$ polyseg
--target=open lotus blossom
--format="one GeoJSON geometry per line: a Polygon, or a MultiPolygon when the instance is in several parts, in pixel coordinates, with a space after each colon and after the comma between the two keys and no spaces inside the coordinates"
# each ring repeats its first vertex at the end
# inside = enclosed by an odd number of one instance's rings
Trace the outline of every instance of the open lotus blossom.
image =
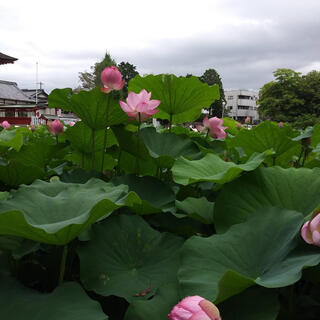
{"type": "Polygon", "coordinates": [[[214,304],[207,300],[199,296],[191,296],[185,298],[176,305],[168,316],[170,320],[221,320],[220,314],[218,308],[214,304]]]}
{"type": "Polygon", "coordinates": [[[249,116],[248,115],[245,119],[245,123],[248,124],[252,121],[251,120],[249,116]]]}
{"type": "Polygon", "coordinates": [[[53,121],[49,126],[50,132],[55,135],[57,135],[63,133],[64,127],[62,123],[61,124],[60,120],[57,119],[53,121]]]}
{"type": "Polygon", "coordinates": [[[208,129],[211,137],[215,138],[216,139],[223,139],[226,137],[226,133],[224,130],[228,128],[222,126],[224,120],[220,119],[216,117],[211,117],[213,118],[208,119],[208,116],[206,116],[203,121],[203,123],[204,127],[208,129]]]}
{"type": "Polygon", "coordinates": [[[7,121],[3,121],[0,125],[6,130],[10,129],[11,126],[9,122],[7,121]]]}
{"type": "Polygon", "coordinates": [[[121,90],[125,84],[125,80],[121,78],[123,77],[122,76],[120,72],[116,66],[112,66],[104,69],[101,74],[101,80],[104,86],[101,90],[102,91],[106,93],[108,93],[112,91],[113,90],[121,90]]]}
{"type": "Polygon", "coordinates": [[[314,214],[312,218],[304,224],[302,228],[301,229],[301,235],[305,242],[309,243],[307,244],[312,244],[320,247],[320,212],[319,212],[315,214],[314,214]]]}
{"type": "Polygon", "coordinates": [[[154,109],[160,104],[161,100],[150,100],[151,96],[151,92],[148,93],[145,89],[142,89],[140,93],[129,92],[126,102],[121,101],[119,102],[122,109],[130,118],[134,118],[139,121],[143,121],[148,118],[160,111],[154,109]]]}
{"type": "Polygon", "coordinates": [[[70,128],[71,127],[75,125],[75,122],[74,121],[70,121],[69,124],[70,128]]]}

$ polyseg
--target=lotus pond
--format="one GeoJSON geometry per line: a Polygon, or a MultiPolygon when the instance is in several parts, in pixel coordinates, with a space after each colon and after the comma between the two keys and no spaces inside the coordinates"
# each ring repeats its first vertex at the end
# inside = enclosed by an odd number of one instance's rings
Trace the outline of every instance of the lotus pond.
{"type": "Polygon", "coordinates": [[[0,133],[0,313],[1,319],[29,320],[165,320],[172,309],[181,299],[190,296],[199,296],[217,305],[223,320],[317,319],[320,311],[320,250],[316,232],[320,232],[320,223],[315,225],[320,203],[320,125],[302,131],[294,130],[288,125],[265,121],[249,130],[228,117],[215,124],[209,119],[205,120],[203,131],[196,132],[183,125],[199,118],[203,108],[208,108],[214,100],[219,98],[219,88],[201,83],[196,77],[186,78],[170,75],[149,75],[132,79],[129,84],[129,97],[120,104],[116,95],[118,88],[107,84],[104,91],[99,88],[74,94],[71,89],[56,89],[49,95],[49,107],[58,108],[75,113],[81,120],[72,126],[64,126],[60,131],[44,126],[33,128],[4,128],[0,133]],[[151,117],[166,120],[170,124],[165,128],[152,126],[151,117]],[[300,229],[310,219],[310,225],[302,238],[300,229]]]}

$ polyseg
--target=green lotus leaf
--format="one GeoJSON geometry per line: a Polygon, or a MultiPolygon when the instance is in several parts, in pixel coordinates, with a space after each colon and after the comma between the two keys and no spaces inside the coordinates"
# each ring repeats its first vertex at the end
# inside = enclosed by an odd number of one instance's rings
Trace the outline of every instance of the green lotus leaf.
{"type": "Polygon", "coordinates": [[[124,320],[149,320],[151,319],[156,320],[160,320],[167,319],[168,315],[171,311],[174,306],[178,303],[180,299],[178,291],[178,284],[174,282],[164,285],[157,290],[154,297],[150,300],[143,300],[137,299],[132,302],[129,307],[125,315],[124,320]]]}
{"type": "Polygon", "coordinates": [[[119,207],[127,205],[133,205],[134,202],[142,202],[134,193],[128,193],[128,186],[121,185],[116,187],[112,184],[93,178],[84,184],[66,183],[55,181],[50,183],[38,180],[29,186],[23,185],[17,190],[11,190],[9,199],[0,202],[0,234],[18,236],[44,243],[63,245],[69,242],[96,221],[110,214],[119,207]]]}
{"type": "Polygon", "coordinates": [[[295,137],[300,134],[288,126],[286,126],[279,128],[278,124],[270,121],[265,121],[255,127],[251,130],[241,130],[235,137],[231,139],[227,139],[228,148],[241,147],[247,156],[251,156],[255,152],[261,153],[267,150],[273,150],[275,160],[274,164],[281,164],[281,159],[278,158],[285,153],[296,147],[300,147],[300,143],[298,141],[294,141],[291,139],[295,137]]]}
{"type": "Polygon", "coordinates": [[[37,167],[24,165],[24,164],[17,161],[10,161],[10,163],[4,166],[0,165],[0,181],[7,185],[12,187],[16,187],[22,184],[27,184],[31,183],[37,179],[42,178],[44,174],[43,170],[37,167]]]}
{"type": "Polygon", "coordinates": [[[278,293],[273,290],[267,289],[260,287],[253,287],[248,289],[242,293],[231,298],[218,305],[221,315],[223,320],[276,320],[278,315],[279,310],[278,293]]]}
{"type": "Polygon", "coordinates": [[[203,108],[209,108],[214,101],[220,98],[219,89],[218,85],[209,86],[203,83],[196,77],[184,78],[186,77],[177,77],[171,74],[161,74],[157,75],[150,75],[143,77],[137,76],[129,82],[129,91],[139,92],[143,89],[152,93],[151,99],[159,99],[161,102],[157,109],[161,110],[155,115],[156,118],[172,120],[171,123],[176,123],[191,122],[197,119],[200,115],[203,108]]]}
{"type": "Polygon", "coordinates": [[[0,300],[1,317],[4,319],[21,320],[31,319],[34,320],[85,320],[107,320],[108,318],[103,312],[98,302],[90,299],[82,289],[80,285],[74,282],[65,283],[55,289],[55,291],[49,294],[42,294],[36,291],[24,287],[12,279],[3,277],[1,278],[0,300]]]}
{"type": "Polygon", "coordinates": [[[191,157],[193,158],[201,154],[196,144],[189,138],[181,136],[171,133],[160,133],[156,132],[155,128],[144,128],[139,132],[139,136],[143,139],[145,145],[148,150],[151,157],[155,158],[157,163],[159,167],[172,167],[174,160],[182,156],[191,157]]]}
{"type": "Polygon", "coordinates": [[[172,168],[173,178],[175,182],[184,185],[192,184],[193,183],[203,181],[215,182],[221,184],[229,182],[239,176],[244,171],[250,171],[254,170],[262,163],[266,156],[265,153],[252,155],[245,164],[236,164],[232,162],[227,162],[223,160],[218,156],[209,152],[205,157],[199,160],[190,161],[182,157],[177,160],[172,168]]]}
{"type": "Polygon", "coordinates": [[[180,282],[182,295],[185,296],[197,294],[213,301],[221,302],[255,284],[269,288],[276,288],[291,285],[300,279],[302,270],[305,266],[316,266],[320,261],[320,252],[318,248],[302,243],[298,247],[300,230],[303,223],[303,215],[298,212],[272,207],[267,209],[261,208],[259,214],[253,216],[246,222],[232,226],[226,233],[212,236],[207,238],[193,237],[187,240],[182,250],[182,264],[178,274],[180,282]]]}
{"type": "Polygon", "coordinates": [[[81,280],[87,290],[92,290],[101,295],[105,296],[114,295],[123,297],[130,302],[140,299],[145,299],[153,295],[159,287],[166,283],[172,282],[176,281],[176,276],[180,261],[180,251],[183,241],[182,239],[171,234],[161,233],[152,229],[141,217],[137,216],[120,215],[112,216],[101,223],[93,226],[91,240],[79,248],[78,252],[80,259],[80,274],[81,280]]]}
{"type": "Polygon", "coordinates": [[[320,203],[320,169],[316,168],[312,170],[304,168],[294,169],[296,168],[285,169],[278,167],[272,167],[270,168],[260,168],[254,172],[247,174],[227,185],[223,188],[216,201],[214,216],[215,226],[218,233],[223,233],[234,224],[239,223],[244,221],[255,212],[258,208],[274,206],[300,212],[305,216],[311,213],[320,203]]]}
{"type": "Polygon", "coordinates": [[[17,151],[19,151],[23,144],[23,136],[21,132],[16,129],[11,129],[13,130],[2,130],[0,133],[0,147],[4,147],[8,148],[11,147],[15,149],[17,151]]]}
{"type": "Polygon", "coordinates": [[[118,102],[110,96],[112,95],[101,92],[100,88],[95,88],[89,91],[81,91],[77,94],[71,95],[70,89],[56,89],[51,92],[48,99],[49,105],[52,108],[59,107],[65,110],[74,112],[89,128],[97,130],[106,128],[108,126],[119,124],[127,120],[127,115],[122,110],[118,102]]]}
{"type": "Polygon", "coordinates": [[[209,202],[205,197],[197,198],[188,197],[182,201],[180,201],[176,200],[176,208],[186,213],[188,217],[192,218],[205,224],[212,224],[213,222],[213,216],[214,204],[213,202],[209,202]]]}
{"type": "Polygon", "coordinates": [[[137,203],[131,208],[136,212],[140,214],[146,214],[155,213],[163,211],[167,211],[173,207],[174,207],[175,197],[174,193],[169,186],[160,180],[150,176],[138,177],[134,175],[123,176],[115,177],[111,182],[116,185],[127,185],[129,190],[136,193],[142,201],[141,205],[137,203]]]}

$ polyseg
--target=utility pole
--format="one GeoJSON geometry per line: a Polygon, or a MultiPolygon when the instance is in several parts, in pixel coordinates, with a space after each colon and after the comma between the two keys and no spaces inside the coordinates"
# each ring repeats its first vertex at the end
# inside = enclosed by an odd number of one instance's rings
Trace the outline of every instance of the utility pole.
{"type": "Polygon", "coordinates": [[[38,62],[36,62],[36,92],[35,96],[36,102],[36,106],[38,103],[38,88],[37,90],[38,86],[38,62]]]}

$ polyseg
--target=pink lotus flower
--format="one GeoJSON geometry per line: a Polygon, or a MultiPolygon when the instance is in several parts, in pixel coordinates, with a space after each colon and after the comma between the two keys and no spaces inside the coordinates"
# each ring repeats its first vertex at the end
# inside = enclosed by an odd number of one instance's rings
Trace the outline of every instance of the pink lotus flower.
{"type": "Polygon", "coordinates": [[[215,117],[208,119],[208,116],[206,116],[203,121],[203,124],[205,128],[209,129],[210,135],[212,137],[216,139],[223,139],[226,137],[226,133],[224,130],[228,128],[222,126],[224,120],[215,117]]]}
{"type": "Polygon", "coordinates": [[[241,130],[240,129],[242,128],[242,124],[241,123],[237,123],[237,129],[241,130]]]}
{"type": "Polygon", "coordinates": [[[318,212],[308,221],[305,223],[301,229],[301,235],[305,242],[309,243],[307,244],[312,244],[320,247],[320,213],[318,212]]]}
{"type": "Polygon", "coordinates": [[[245,119],[245,123],[248,124],[252,121],[251,120],[249,116],[248,115],[245,119]]]}
{"type": "Polygon", "coordinates": [[[199,296],[191,296],[186,298],[185,298],[176,305],[168,316],[170,320],[221,320],[220,314],[218,308],[214,304],[207,300],[199,296]]]}
{"type": "Polygon", "coordinates": [[[123,79],[121,74],[116,66],[112,66],[104,69],[101,74],[101,80],[105,88],[101,88],[101,91],[108,93],[112,91],[113,90],[121,90],[125,84],[125,80],[123,79]]]}
{"type": "Polygon", "coordinates": [[[60,120],[57,119],[53,121],[49,126],[50,132],[55,135],[57,135],[63,133],[64,127],[62,123],[61,124],[60,120]]]}
{"type": "Polygon", "coordinates": [[[137,94],[133,92],[130,92],[126,100],[127,103],[121,101],[119,102],[122,109],[130,118],[134,118],[139,121],[139,120],[143,121],[148,118],[160,111],[154,109],[160,104],[161,100],[150,100],[151,96],[151,92],[149,93],[143,88],[140,93],[137,94]]]}
{"type": "Polygon", "coordinates": [[[283,122],[279,122],[278,126],[280,127],[278,128],[282,128],[283,126],[283,122]]]}
{"type": "Polygon", "coordinates": [[[9,122],[8,121],[4,121],[0,124],[5,130],[9,130],[11,126],[9,122]]]}
{"type": "Polygon", "coordinates": [[[74,121],[70,121],[69,124],[70,128],[71,127],[75,125],[75,122],[74,121]]]}

